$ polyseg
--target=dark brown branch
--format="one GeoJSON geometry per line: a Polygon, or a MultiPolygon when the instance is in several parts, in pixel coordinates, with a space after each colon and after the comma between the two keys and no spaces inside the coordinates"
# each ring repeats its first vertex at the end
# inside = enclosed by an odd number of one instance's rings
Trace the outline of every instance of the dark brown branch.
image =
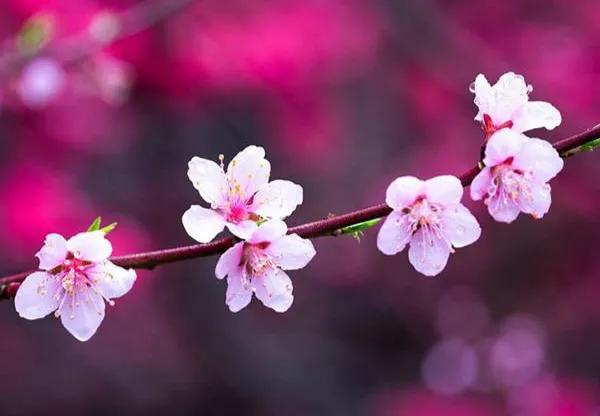
{"type": "MultiPolygon", "coordinates": [[[[158,265],[170,263],[196,258],[209,256],[222,253],[237,241],[232,237],[226,237],[210,243],[192,245],[110,258],[114,263],[123,267],[141,269],[152,269],[158,265]]],[[[355,211],[326,218],[290,228],[288,232],[297,234],[305,238],[311,238],[336,235],[336,230],[366,221],[383,217],[389,214],[392,210],[384,203],[355,211]]],[[[554,147],[563,156],[589,142],[600,137],[600,124],[590,129],[581,133],[554,143],[554,147]]],[[[31,271],[0,278],[0,297],[6,298],[14,296],[19,285],[31,271]]],[[[469,185],[480,170],[479,165],[462,174],[459,178],[465,187],[469,185]]]]}

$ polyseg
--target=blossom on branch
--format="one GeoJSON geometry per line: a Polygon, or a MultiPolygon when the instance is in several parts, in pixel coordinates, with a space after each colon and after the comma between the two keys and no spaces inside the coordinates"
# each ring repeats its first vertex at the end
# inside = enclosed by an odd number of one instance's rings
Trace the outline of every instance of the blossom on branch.
{"type": "Polygon", "coordinates": [[[482,122],[484,131],[487,137],[504,128],[509,128],[521,133],[530,130],[542,127],[551,130],[558,126],[561,122],[561,113],[549,103],[541,101],[529,101],[529,94],[532,90],[532,86],[526,84],[523,76],[510,72],[502,75],[496,84],[491,86],[483,74],[478,74],[470,89],[475,95],[474,101],[479,111],[475,117],[476,121],[482,122]]]}
{"type": "Polygon", "coordinates": [[[122,296],[131,289],[136,279],[136,272],[131,269],[122,269],[108,260],[112,250],[112,245],[105,237],[105,232],[97,230],[78,234],[68,240],[58,234],[47,234],[44,245],[36,255],[39,260],[39,271],[30,274],[19,287],[15,299],[15,308],[21,317],[29,320],[40,319],[53,312],[56,317],[60,317],[64,327],[79,341],[86,341],[94,335],[105,315],[105,301],[113,305],[112,299],[122,296]]]}
{"type": "Polygon", "coordinates": [[[301,186],[287,180],[276,180],[269,182],[270,164],[265,158],[265,152],[262,147],[248,146],[231,160],[226,171],[215,162],[197,157],[192,158],[189,163],[188,177],[203,199],[210,204],[210,209],[195,204],[183,214],[182,222],[187,233],[198,242],[205,243],[209,242],[226,227],[239,238],[248,239],[256,230],[258,221],[265,219],[282,219],[290,215],[303,200],[303,190],[301,186]]]}
{"type": "Polygon", "coordinates": [[[410,262],[418,272],[428,276],[435,276],[445,268],[450,254],[456,249],[474,243],[482,232],[477,221],[467,208],[460,203],[463,193],[463,188],[459,179],[449,175],[435,177],[426,181],[410,176],[399,177],[389,185],[386,194],[386,203],[394,210],[386,219],[378,234],[377,245],[380,251],[387,255],[397,254],[410,244],[408,255],[410,262]]]}
{"type": "Polygon", "coordinates": [[[266,306],[278,312],[286,312],[293,303],[292,282],[284,270],[296,270],[305,267],[316,253],[311,241],[300,237],[296,234],[287,235],[287,226],[282,220],[270,220],[260,225],[246,241],[239,242],[225,252],[218,261],[215,272],[217,279],[223,279],[226,275],[228,285],[226,296],[226,303],[232,312],[237,312],[249,304],[253,293],[266,306]]]}
{"type": "Polygon", "coordinates": [[[551,204],[551,187],[547,182],[561,171],[563,167],[563,161],[556,150],[550,143],[540,139],[527,137],[512,130],[504,129],[493,134],[487,143],[483,162],[485,166],[474,179],[470,189],[471,197],[475,200],[484,199],[489,212],[496,221],[510,223],[516,219],[520,212],[530,214],[535,218],[541,218],[548,212],[551,204]]]}

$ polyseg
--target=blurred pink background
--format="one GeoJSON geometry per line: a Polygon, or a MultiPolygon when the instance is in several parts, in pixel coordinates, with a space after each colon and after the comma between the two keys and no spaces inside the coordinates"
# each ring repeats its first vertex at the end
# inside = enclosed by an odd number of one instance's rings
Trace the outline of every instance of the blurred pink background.
{"type": "MultiPolygon", "coordinates": [[[[554,131],[534,134],[551,141],[574,134],[600,122],[600,4],[596,1],[489,1],[229,0],[197,0],[150,25],[152,14],[180,2],[6,0],[0,18],[0,275],[34,267],[34,256],[49,231],[69,235],[86,228],[97,214],[120,225],[111,236],[116,255],[193,243],[181,227],[181,213],[201,199],[186,178],[186,162],[194,155],[214,159],[222,152],[229,159],[249,143],[266,147],[274,178],[287,178],[304,185],[305,201],[287,224],[296,224],[380,202],[390,180],[410,173],[424,178],[445,173],[461,174],[477,161],[482,138],[468,86],[480,71],[494,81],[507,70],[521,73],[534,87],[532,98],[551,102],[563,113],[563,124],[554,131]],[[125,17],[149,22],[130,36],[110,42],[117,15],[131,8],[125,17]],[[25,25],[49,31],[42,53],[27,54],[25,25]],[[85,46],[83,55],[73,58],[73,43],[85,46]],[[24,50],[25,59],[13,62],[8,58],[24,50]]],[[[350,237],[315,240],[318,255],[308,267],[293,274],[295,303],[284,316],[254,303],[238,314],[231,314],[224,305],[225,285],[214,278],[215,258],[193,260],[140,273],[134,290],[109,310],[100,331],[85,345],[71,338],[53,318],[32,322],[19,319],[10,300],[1,304],[0,415],[74,414],[242,414],[246,415],[587,416],[600,414],[600,260],[599,256],[600,154],[588,153],[570,159],[553,185],[553,208],[541,222],[523,216],[510,226],[493,222],[482,205],[464,199],[483,224],[482,239],[453,256],[446,270],[436,278],[425,278],[410,267],[405,253],[389,258],[376,251],[374,229],[358,243],[350,237]]]]}

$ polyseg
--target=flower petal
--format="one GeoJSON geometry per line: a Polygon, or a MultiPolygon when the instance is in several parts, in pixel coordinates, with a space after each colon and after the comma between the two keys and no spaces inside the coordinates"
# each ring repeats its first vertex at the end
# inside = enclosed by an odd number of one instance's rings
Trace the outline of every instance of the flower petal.
{"type": "Polygon", "coordinates": [[[458,248],[466,246],[475,242],[481,236],[481,229],[476,219],[466,207],[461,204],[457,204],[444,210],[442,218],[442,227],[445,237],[451,242],[454,247],[458,248]]]}
{"type": "Polygon", "coordinates": [[[266,306],[278,312],[283,313],[289,309],[293,302],[293,288],[292,283],[288,275],[280,269],[276,268],[272,268],[267,271],[262,276],[253,278],[252,285],[257,298],[266,306]]]}
{"type": "Polygon", "coordinates": [[[528,194],[520,194],[518,200],[519,206],[522,212],[530,214],[535,218],[538,219],[542,218],[549,210],[551,203],[551,187],[547,184],[543,184],[541,185],[533,186],[528,194]]]}
{"type": "Polygon", "coordinates": [[[377,248],[384,254],[389,255],[393,255],[403,250],[413,234],[412,225],[408,220],[408,215],[398,211],[394,211],[387,216],[377,236],[377,248]]]}
{"type": "Polygon", "coordinates": [[[441,175],[443,176],[438,176],[425,181],[425,194],[428,201],[441,204],[458,204],[461,200],[463,193],[463,188],[461,182],[457,177],[450,175],[441,175]]]}
{"type": "Polygon", "coordinates": [[[416,199],[424,194],[425,190],[423,181],[413,176],[404,176],[396,179],[389,185],[386,191],[386,204],[395,210],[401,210],[415,202],[416,199]]]}
{"type": "Polygon", "coordinates": [[[270,218],[277,218],[282,219],[292,214],[296,207],[302,203],[303,199],[303,191],[302,187],[290,181],[284,180],[275,180],[260,188],[255,195],[252,207],[253,212],[263,217],[270,218]]]}
{"type": "Polygon", "coordinates": [[[539,128],[545,128],[549,130],[552,130],[561,124],[562,119],[559,110],[549,103],[541,101],[535,101],[533,102],[529,102],[519,108],[512,117],[513,125],[513,129],[519,132],[523,132],[539,128]]]}
{"type": "Polygon", "coordinates": [[[208,243],[219,233],[224,229],[225,224],[225,220],[222,215],[215,211],[210,209],[207,209],[198,205],[193,205],[182,215],[182,223],[189,236],[201,243],[208,243]]]}
{"type": "Polygon", "coordinates": [[[483,74],[478,74],[472,86],[472,91],[475,95],[474,102],[477,106],[479,110],[475,118],[476,121],[483,121],[483,114],[488,114],[492,111],[495,100],[494,95],[494,91],[492,87],[486,78],[483,74]]]}
{"type": "Polygon", "coordinates": [[[249,304],[252,297],[252,289],[250,284],[244,284],[243,274],[245,270],[241,267],[234,270],[230,270],[227,279],[226,303],[228,306],[231,312],[238,312],[249,304]]]}
{"type": "Polygon", "coordinates": [[[42,318],[46,316],[58,308],[59,303],[55,296],[60,287],[58,280],[53,276],[45,272],[34,272],[25,279],[18,288],[15,299],[15,308],[20,317],[31,320],[42,318]]]}
{"type": "Polygon", "coordinates": [[[491,167],[502,163],[518,154],[528,140],[527,137],[510,129],[501,129],[493,134],[486,144],[485,155],[483,162],[486,166],[491,167]]]}
{"type": "Polygon", "coordinates": [[[75,299],[71,296],[67,297],[60,313],[61,321],[64,327],[78,340],[83,342],[88,340],[94,335],[105,316],[105,304],[101,295],[93,290],[89,289],[84,292],[77,292],[77,298],[75,299]]]}
{"type": "Polygon", "coordinates": [[[105,260],[112,254],[112,246],[109,240],[107,240],[104,232],[100,231],[93,231],[80,233],[70,238],[67,242],[67,248],[77,259],[97,263],[105,260]]]}
{"type": "Polygon", "coordinates": [[[273,219],[265,222],[259,226],[248,241],[253,244],[257,244],[265,242],[272,242],[284,236],[287,232],[287,225],[281,220],[277,219],[273,219]]]}
{"type": "Polygon", "coordinates": [[[193,185],[198,191],[200,195],[207,203],[219,205],[227,191],[227,181],[226,176],[223,170],[218,164],[213,161],[197,157],[193,157],[188,164],[188,176],[193,185]]]}
{"type": "Polygon", "coordinates": [[[531,87],[527,85],[523,76],[510,72],[502,75],[493,87],[494,93],[494,102],[488,113],[491,117],[495,125],[499,125],[512,119],[513,114],[519,110],[521,106],[525,105],[528,101],[528,97],[531,87]]]}
{"type": "Polygon", "coordinates": [[[312,259],[315,256],[316,252],[312,243],[310,240],[302,238],[296,234],[290,234],[282,237],[273,241],[264,251],[271,256],[275,264],[285,270],[296,270],[305,267],[312,259]]]}
{"type": "Polygon", "coordinates": [[[229,164],[227,170],[227,179],[231,189],[235,189],[239,187],[242,196],[249,198],[268,182],[270,171],[270,164],[265,158],[265,152],[262,147],[254,146],[249,146],[235,156],[229,164]]]}
{"type": "Polygon", "coordinates": [[[106,261],[86,269],[87,276],[95,283],[95,287],[105,299],[111,299],[120,297],[130,291],[137,277],[135,270],[131,269],[126,269],[118,266],[109,261],[106,261]]]}
{"type": "Polygon", "coordinates": [[[241,239],[247,240],[254,234],[258,227],[257,222],[250,220],[245,220],[238,223],[227,222],[226,225],[230,232],[237,237],[241,239]]]}
{"type": "Polygon", "coordinates": [[[414,235],[411,240],[408,255],[410,262],[417,271],[427,276],[434,276],[440,273],[446,267],[450,252],[450,247],[447,242],[441,239],[427,227],[421,227],[414,235]]]}
{"type": "Polygon", "coordinates": [[[496,221],[506,223],[511,223],[518,217],[520,210],[519,206],[509,197],[502,197],[500,192],[500,194],[496,194],[485,201],[488,207],[488,211],[490,214],[496,221]]]}
{"type": "Polygon", "coordinates": [[[562,169],[564,165],[563,159],[559,155],[555,148],[547,141],[536,138],[531,138],[524,145],[520,152],[514,157],[513,166],[527,172],[531,171],[533,175],[533,181],[540,184],[547,182],[558,174],[562,169]]]}
{"type": "Polygon", "coordinates": [[[241,263],[244,243],[242,242],[238,242],[230,248],[223,253],[220,257],[217,263],[215,270],[215,274],[218,279],[222,279],[231,272],[229,271],[239,268],[241,263]]]}
{"type": "Polygon", "coordinates": [[[43,270],[51,270],[62,264],[68,255],[67,242],[64,237],[55,233],[46,235],[44,245],[36,255],[39,260],[39,268],[43,270]]]}
{"type": "Polygon", "coordinates": [[[488,167],[484,167],[476,176],[473,180],[470,186],[470,195],[473,200],[479,200],[485,197],[488,193],[488,191],[492,181],[491,169],[488,167]]]}

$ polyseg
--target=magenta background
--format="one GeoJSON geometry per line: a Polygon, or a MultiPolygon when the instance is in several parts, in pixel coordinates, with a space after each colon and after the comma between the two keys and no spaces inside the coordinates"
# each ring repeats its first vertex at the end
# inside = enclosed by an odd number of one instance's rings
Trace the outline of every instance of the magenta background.
{"type": "MultiPolygon", "coordinates": [[[[119,106],[68,88],[42,109],[26,109],[16,101],[6,101],[0,115],[0,271],[5,275],[35,266],[33,256],[49,231],[69,235],[87,227],[96,215],[121,224],[111,236],[116,255],[192,243],[180,224],[181,213],[200,199],[186,177],[186,162],[193,156],[230,158],[249,143],[266,147],[274,178],[287,178],[304,185],[305,202],[287,222],[291,225],[381,202],[387,184],[395,177],[411,173],[422,177],[467,171],[477,159],[482,138],[468,86],[480,71],[491,80],[512,69],[535,86],[531,97],[552,102],[563,113],[563,124],[553,132],[534,132],[540,137],[556,141],[600,122],[600,4],[596,1],[436,1],[280,0],[227,1],[205,0],[150,30],[115,44],[104,52],[130,63],[135,77],[129,99],[119,106]]],[[[414,272],[403,253],[390,259],[377,252],[373,230],[358,243],[350,238],[315,240],[318,255],[307,268],[291,274],[296,298],[292,309],[282,316],[255,302],[237,315],[229,313],[224,303],[225,284],[213,278],[216,258],[199,259],[140,273],[134,290],[110,309],[97,335],[85,345],[71,338],[53,318],[30,323],[17,317],[11,301],[0,304],[0,414],[187,414],[302,415],[331,414],[478,416],[482,415],[585,416],[599,414],[600,334],[600,221],[600,154],[589,153],[570,159],[553,185],[553,208],[541,222],[523,217],[510,226],[492,222],[482,206],[464,198],[483,226],[483,235],[476,245],[458,250],[441,276],[430,280],[414,272]],[[458,338],[477,353],[479,378],[450,395],[434,391],[422,377],[422,361],[439,341],[458,338]],[[526,322],[526,336],[491,364],[487,352],[505,332],[506,320],[526,322]]],[[[41,10],[55,12],[58,38],[85,27],[96,12],[125,2],[10,0],[0,10],[0,39],[14,35],[27,17],[41,10]]],[[[450,380],[470,371],[452,358],[440,362],[450,380]]]]}

